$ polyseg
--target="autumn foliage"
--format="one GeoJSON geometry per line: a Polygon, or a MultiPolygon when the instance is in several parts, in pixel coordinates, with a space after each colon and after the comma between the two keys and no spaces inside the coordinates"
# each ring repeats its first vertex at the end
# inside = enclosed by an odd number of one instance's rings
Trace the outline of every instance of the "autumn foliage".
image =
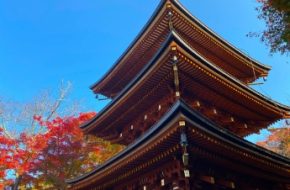
{"type": "Polygon", "coordinates": [[[94,137],[85,137],[79,126],[94,116],[96,113],[83,113],[76,117],[67,117],[63,118],[57,117],[51,121],[44,121],[41,116],[34,116],[34,120],[38,122],[40,126],[46,129],[44,133],[28,135],[27,133],[21,133],[18,138],[13,138],[6,134],[4,129],[0,128],[0,149],[1,153],[0,162],[0,190],[6,186],[10,185],[14,190],[18,187],[23,187],[26,189],[42,189],[46,188],[59,189],[66,189],[65,179],[75,177],[87,172],[97,165],[123,148],[117,145],[112,145],[94,137]]]}
{"type": "Polygon", "coordinates": [[[286,126],[281,128],[269,129],[269,130],[271,133],[265,141],[258,142],[257,144],[263,147],[282,155],[290,158],[290,127],[288,126],[286,126]]]}
{"type": "Polygon", "coordinates": [[[261,36],[261,40],[267,44],[270,48],[272,53],[275,52],[279,52],[283,54],[286,53],[290,54],[290,5],[289,0],[256,0],[260,3],[260,7],[257,8],[260,14],[259,13],[259,18],[264,20],[266,24],[266,30],[263,31],[261,36]]]}

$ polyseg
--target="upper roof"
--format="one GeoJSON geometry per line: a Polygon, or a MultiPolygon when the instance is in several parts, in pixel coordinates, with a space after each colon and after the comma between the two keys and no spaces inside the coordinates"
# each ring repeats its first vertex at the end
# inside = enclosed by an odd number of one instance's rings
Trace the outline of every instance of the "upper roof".
{"type": "Polygon", "coordinates": [[[90,87],[95,93],[99,93],[112,98],[118,94],[139,72],[155,54],[161,46],[168,35],[170,31],[169,21],[170,19],[174,28],[188,43],[191,47],[199,53],[234,77],[246,83],[251,82],[262,76],[266,76],[271,68],[262,64],[243,53],[212,31],[193,16],[176,0],[162,0],[152,16],[136,38],[127,49],[115,63],[109,71],[97,82],[90,87]],[[169,17],[169,11],[173,15],[169,17]]]}

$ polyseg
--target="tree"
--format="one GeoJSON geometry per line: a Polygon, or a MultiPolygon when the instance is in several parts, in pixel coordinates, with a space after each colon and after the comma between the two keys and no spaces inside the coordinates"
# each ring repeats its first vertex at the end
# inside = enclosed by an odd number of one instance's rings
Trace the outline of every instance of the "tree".
{"type": "MultiPolygon", "coordinates": [[[[109,155],[110,157],[119,152],[122,148],[122,146],[114,145],[92,136],[86,138],[79,127],[80,125],[93,117],[96,113],[84,113],[76,117],[57,118],[50,122],[46,121],[38,120],[40,124],[48,128],[47,137],[47,145],[39,154],[37,165],[33,172],[34,176],[37,176],[37,186],[45,185],[51,186],[55,189],[65,189],[66,187],[65,179],[76,177],[89,171],[97,165],[103,162],[107,159],[104,155],[109,155]]],[[[34,180],[34,185],[36,185],[36,180],[34,180]]]]}
{"type": "Polygon", "coordinates": [[[1,127],[0,130],[0,150],[1,154],[0,161],[0,189],[1,189],[5,188],[3,187],[11,183],[11,181],[9,180],[4,180],[4,179],[6,175],[6,171],[14,167],[12,155],[10,153],[15,142],[13,139],[8,138],[3,129],[1,127]]]}
{"type": "Polygon", "coordinates": [[[67,97],[71,89],[72,85],[68,82],[67,84],[61,83],[56,93],[49,90],[45,90],[40,93],[29,102],[18,102],[5,99],[0,97],[0,127],[4,128],[6,133],[9,136],[16,136],[20,134],[20,132],[25,132],[28,134],[36,134],[44,131],[40,126],[35,125],[38,123],[34,120],[34,115],[38,115],[47,120],[53,119],[58,116],[72,115],[78,113],[80,109],[79,103],[75,101],[71,102],[69,100],[67,97]],[[65,104],[63,103],[69,103],[69,109],[64,108],[65,104]]]}
{"type": "Polygon", "coordinates": [[[23,132],[18,138],[14,138],[8,135],[3,128],[0,128],[0,140],[1,138],[0,144],[1,154],[5,154],[0,161],[0,165],[2,166],[1,170],[2,170],[0,178],[0,186],[2,188],[8,184],[13,184],[12,187],[13,190],[18,188],[19,185],[22,180],[23,176],[29,175],[30,168],[35,167],[35,160],[38,156],[38,152],[42,150],[46,145],[45,138],[44,134],[31,135],[27,135],[23,132]],[[14,182],[12,179],[12,174],[14,177],[14,182]]]}
{"type": "Polygon", "coordinates": [[[2,179],[0,183],[2,187],[10,183],[14,189],[18,189],[18,187],[42,189],[46,188],[59,189],[66,189],[65,179],[76,177],[87,172],[121,150],[123,146],[113,145],[100,139],[93,137],[86,137],[87,141],[83,140],[85,139],[84,135],[79,127],[82,123],[87,121],[95,115],[95,113],[81,113],[79,116],[62,118],[58,117],[50,121],[42,120],[41,116],[34,116],[34,120],[38,122],[41,126],[47,128],[44,133],[28,135],[27,133],[21,133],[20,138],[12,138],[4,134],[4,130],[0,128],[0,144],[1,152],[4,156],[0,160],[1,171],[5,171],[0,173],[2,179]],[[16,177],[14,181],[7,180],[7,176],[9,171],[13,172],[16,177]]]}
{"type": "Polygon", "coordinates": [[[77,114],[76,106],[68,110],[60,109],[69,89],[69,86],[61,86],[59,95],[56,98],[49,95],[53,93],[46,92],[42,94],[31,103],[21,104],[0,99],[0,150],[1,154],[0,159],[0,190],[9,185],[12,189],[19,189],[19,187],[26,189],[43,189],[47,188],[56,189],[66,189],[65,179],[72,178],[87,172],[113,155],[120,151],[123,147],[118,145],[114,145],[92,136],[84,136],[79,126],[94,116],[92,112],[77,114]],[[70,116],[62,116],[64,115],[72,115],[70,116]]]}
{"type": "MultiPolygon", "coordinates": [[[[260,38],[266,45],[270,47],[271,53],[277,52],[281,52],[283,54],[288,54],[290,51],[290,4],[289,0],[257,0],[261,5],[257,9],[259,13],[258,19],[263,19],[266,23],[266,30],[262,32],[260,38]]],[[[257,33],[251,33],[250,36],[257,35],[257,33]]]]}
{"type": "Polygon", "coordinates": [[[2,142],[0,142],[1,153],[5,151],[6,156],[2,161],[4,168],[3,172],[5,177],[1,176],[0,183],[2,186],[8,182],[13,183],[13,189],[18,189],[18,185],[22,180],[29,168],[31,168],[33,164],[33,160],[37,157],[37,153],[42,149],[45,144],[44,139],[44,133],[46,129],[38,125],[35,121],[34,115],[40,115],[48,120],[53,118],[61,113],[60,107],[67,95],[71,87],[71,83],[64,84],[62,83],[59,89],[58,97],[53,97],[51,92],[47,91],[43,92],[30,103],[19,103],[0,99],[0,127],[1,131],[0,135],[2,138],[2,142]],[[11,180],[6,180],[8,176],[11,180]]]}
{"type": "Polygon", "coordinates": [[[283,126],[285,127],[270,129],[269,130],[271,133],[266,140],[262,141],[257,143],[258,145],[275,152],[282,155],[290,158],[290,126],[288,125],[283,126]]]}

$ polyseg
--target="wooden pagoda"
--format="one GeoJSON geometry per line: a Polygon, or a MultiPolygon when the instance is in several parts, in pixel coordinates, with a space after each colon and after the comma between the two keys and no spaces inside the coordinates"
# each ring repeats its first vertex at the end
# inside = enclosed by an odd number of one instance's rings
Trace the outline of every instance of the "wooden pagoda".
{"type": "Polygon", "coordinates": [[[80,127],[87,133],[93,134],[112,142],[127,145],[126,149],[91,172],[83,176],[67,181],[71,189],[112,190],[145,190],[234,189],[266,189],[290,189],[290,160],[244,140],[243,137],[256,132],[283,118],[290,118],[290,108],[274,101],[251,89],[248,85],[261,77],[266,77],[270,68],[250,58],[235,48],[204,25],[194,17],[176,0],[162,0],[152,17],[134,41],[104,77],[90,88],[95,92],[113,99],[94,119],[80,127]]]}

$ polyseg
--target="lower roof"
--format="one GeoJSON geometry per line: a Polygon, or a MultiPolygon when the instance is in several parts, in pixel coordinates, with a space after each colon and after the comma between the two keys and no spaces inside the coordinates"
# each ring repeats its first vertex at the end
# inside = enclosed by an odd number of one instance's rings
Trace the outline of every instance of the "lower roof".
{"type": "Polygon", "coordinates": [[[290,160],[287,158],[267,150],[245,140],[233,134],[226,130],[224,130],[219,127],[214,123],[199,113],[193,110],[181,100],[177,100],[173,107],[156,124],[142,136],[120,153],[109,160],[92,171],[84,175],[74,179],[67,180],[67,184],[74,185],[80,183],[99,175],[104,172],[115,163],[115,164],[120,162],[124,163],[126,158],[130,158],[134,152],[142,146],[146,145],[154,136],[159,135],[166,129],[170,128],[173,121],[178,121],[176,120],[182,119],[189,123],[193,124],[195,128],[209,134],[215,138],[220,140],[228,144],[231,148],[242,150],[240,151],[245,152],[251,157],[258,158],[262,158],[263,161],[262,164],[268,163],[279,167],[274,167],[275,169],[279,169],[284,172],[288,173],[288,179],[290,176],[290,160]]]}

